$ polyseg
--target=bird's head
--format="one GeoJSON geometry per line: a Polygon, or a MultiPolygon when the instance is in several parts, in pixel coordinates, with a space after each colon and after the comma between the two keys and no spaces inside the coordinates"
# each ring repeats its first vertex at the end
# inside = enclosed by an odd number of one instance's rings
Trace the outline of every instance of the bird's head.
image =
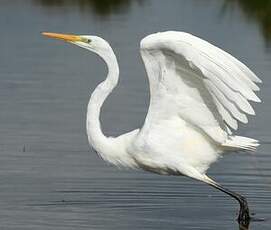
{"type": "Polygon", "coordinates": [[[108,42],[98,36],[84,35],[65,34],[55,33],[43,32],[42,35],[52,38],[53,38],[65,41],[74,44],[78,46],[89,50],[103,57],[107,54],[111,52],[111,48],[108,42]]]}

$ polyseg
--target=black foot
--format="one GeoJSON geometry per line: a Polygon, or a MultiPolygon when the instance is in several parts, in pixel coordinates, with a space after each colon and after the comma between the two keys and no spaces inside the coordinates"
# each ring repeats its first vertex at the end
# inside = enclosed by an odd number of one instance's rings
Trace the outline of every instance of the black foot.
{"type": "MultiPolygon", "coordinates": [[[[240,207],[238,218],[238,222],[240,225],[241,226],[247,227],[247,230],[251,219],[249,211],[248,204],[245,198],[243,197],[239,200],[240,206],[240,207]]],[[[245,227],[244,229],[246,229],[245,227]]]]}
{"type": "Polygon", "coordinates": [[[207,177],[207,183],[212,186],[229,195],[234,198],[239,202],[240,206],[239,214],[237,220],[239,224],[240,230],[248,230],[250,221],[264,221],[264,219],[260,219],[253,217],[254,213],[251,218],[250,214],[247,201],[246,202],[246,198],[235,192],[231,191],[226,188],[222,187],[222,186],[211,179],[207,177]]]}
{"type": "Polygon", "coordinates": [[[239,224],[239,230],[249,230],[249,224],[245,225],[239,224]]]}

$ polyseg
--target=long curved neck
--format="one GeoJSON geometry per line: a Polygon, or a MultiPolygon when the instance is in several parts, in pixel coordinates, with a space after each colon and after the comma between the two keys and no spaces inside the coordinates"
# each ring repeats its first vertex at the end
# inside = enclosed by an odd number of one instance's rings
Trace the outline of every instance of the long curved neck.
{"type": "Polygon", "coordinates": [[[106,80],[99,84],[94,91],[91,96],[89,102],[87,112],[87,133],[89,142],[93,147],[97,151],[101,153],[105,149],[109,146],[110,142],[108,138],[104,135],[101,129],[100,118],[100,114],[101,108],[105,100],[115,87],[117,85],[119,77],[119,68],[116,57],[112,49],[108,51],[103,53],[99,53],[99,54],[105,62],[107,64],[108,72],[106,80]]]}

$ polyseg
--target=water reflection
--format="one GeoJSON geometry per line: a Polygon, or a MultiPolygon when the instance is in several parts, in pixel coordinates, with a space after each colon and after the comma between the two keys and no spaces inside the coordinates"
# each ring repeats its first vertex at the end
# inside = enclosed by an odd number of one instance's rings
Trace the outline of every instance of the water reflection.
{"type": "Polygon", "coordinates": [[[258,1],[252,0],[226,0],[225,3],[225,8],[229,9],[229,8],[233,9],[233,6],[237,6],[243,11],[246,16],[248,20],[256,20],[259,24],[263,33],[264,37],[269,44],[271,40],[271,0],[256,0],[258,1]]]}
{"type": "Polygon", "coordinates": [[[72,6],[80,8],[80,10],[84,11],[91,10],[96,14],[100,16],[105,16],[113,14],[113,13],[124,12],[128,11],[131,6],[132,2],[136,2],[140,4],[142,4],[144,0],[133,0],[135,1],[127,0],[76,0],[78,1],[70,0],[33,0],[33,2],[37,3],[37,2],[43,6],[49,7],[68,6],[72,6]]]}

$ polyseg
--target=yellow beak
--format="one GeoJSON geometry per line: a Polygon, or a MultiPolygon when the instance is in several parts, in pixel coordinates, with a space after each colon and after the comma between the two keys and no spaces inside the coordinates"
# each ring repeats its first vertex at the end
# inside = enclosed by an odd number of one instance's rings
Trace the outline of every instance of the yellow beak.
{"type": "Polygon", "coordinates": [[[46,32],[42,32],[42,35],[46,36],[50,38],[53,38],[63,40],[69,42],[83,41],[82,40],[82,38],[80,36],[71,34],[66,34],[54,33],[46,32]]]}

